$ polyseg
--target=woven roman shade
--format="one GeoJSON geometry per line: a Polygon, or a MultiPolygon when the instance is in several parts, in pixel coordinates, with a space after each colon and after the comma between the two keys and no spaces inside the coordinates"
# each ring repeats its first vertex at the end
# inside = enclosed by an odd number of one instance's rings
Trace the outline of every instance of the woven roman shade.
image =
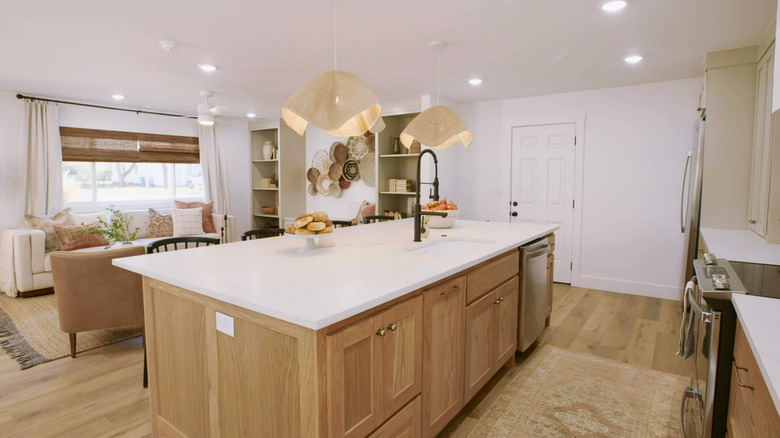
{"type": "Polygon", "coordinates": [[[200,163],[199,150],[199,142],[197,137],[176,136],[105,130],[98,130],[68,127],[60,127],[63,161],[94,162],[135,162],[196,164],[200,163]]]}
{"type": "Polygon", "coordinates": [[[473,139],[473,134],[455,111],[445,106],[434,106],[422,112],[411,121],[400,135],[400,140],[407,148],[411,147],[412,142],[416,140],[429,147],[436,149],[445,149],[460,141],[468,148],[473,139]]]}
{"type": "Polygon", "coordinates": [[[300,135],[304,134],[308,123],[311,123],[329,134],[340,137],[356,136],[383,127],[384,123],[378,123],[381,113],[381,107],[372,91],[354,74],[342,71],[331,70],[308,82],[299,89],[286,101],[281,110],[282,117],[290,128],[300,135]]]}

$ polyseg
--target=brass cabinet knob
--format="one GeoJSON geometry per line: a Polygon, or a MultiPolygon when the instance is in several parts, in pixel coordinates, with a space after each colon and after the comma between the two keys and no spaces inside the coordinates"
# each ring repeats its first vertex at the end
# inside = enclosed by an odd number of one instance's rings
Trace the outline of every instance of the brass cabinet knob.
{"type": "Polygon", "coordinates": [[[397,327],[397,324],[395,323],[390,323],[389,325],[388,323],[387,329],[391,331],[396,331],[397,327]]]}
{"type": "Polygon", "coordinates": [[[377,330],[376,333],[378,336],[385,336],[386,332],[385,330],[380,328],[380,329],[377,330]]]}
{"type": "Polygon", "coordinates": [[[747,222],[750,224],[756,224],[756,221],[752,219],[751,219],[747,222]]]}
{"type": "Polygon", "coordinates": [[[502,299],[496,299],[493,303],[498,305],[499,303],[500,305],[501,300],[502,299]]]}

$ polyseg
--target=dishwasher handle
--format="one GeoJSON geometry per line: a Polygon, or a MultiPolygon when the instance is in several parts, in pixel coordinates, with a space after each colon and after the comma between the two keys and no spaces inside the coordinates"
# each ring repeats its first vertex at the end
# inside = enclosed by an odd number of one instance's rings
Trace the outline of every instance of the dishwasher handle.
{"type": "Polygon", "coordinates": [[[534,251],[529,253],[526,253],[526,258],[533,258],[547,253],[550,245],[549,244],[545,244],[540,247],[534,251]]]}

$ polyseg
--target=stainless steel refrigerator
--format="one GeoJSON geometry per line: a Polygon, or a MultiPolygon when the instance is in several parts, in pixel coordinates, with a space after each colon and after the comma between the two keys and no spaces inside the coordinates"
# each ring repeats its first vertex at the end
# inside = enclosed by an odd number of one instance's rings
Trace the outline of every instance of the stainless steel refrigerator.
{"type": "Polygon", "coordinates": [[[683,253],[684,273],[683,284],[694,276],[693,261],[698,257],[698,248],[701,202],[705,127],[706,113],[702,112],[701,118],[697,120],[693,147],[685,159],[685,167],[681,189],[680,222],[681,231],[685,236],[686,247],[683,253]]]}

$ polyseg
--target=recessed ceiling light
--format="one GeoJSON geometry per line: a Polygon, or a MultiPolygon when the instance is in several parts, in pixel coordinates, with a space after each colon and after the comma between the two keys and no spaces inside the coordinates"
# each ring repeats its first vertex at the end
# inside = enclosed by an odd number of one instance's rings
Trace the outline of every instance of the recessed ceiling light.
{"type": "Polygon", "coordinates": [[[610,0],[612,1],[607,1],[601,4],[601,10],[608,12],[616,12],[625,8],[627,4],[626,1],[620,0],[610,0]]]}
{"type": "Polygon", "coordinates": [[[639,62],[643,59],[643,57],[638,55],[633,55],[625,58],[624,59],[625,62],[631,64],[635,64],[639,62]]]}
{"type": "Polygon", "coordinates": [[[245,115],[249,118],[255,118],[257,115],[254,113],[250,113],[252,112],[248,113],[245,115]]]}
{"type": "Polygon", "coordinates": [[[120,94],[113,94],[112,97],[115,100],[120,101],[125,99],[125,96],[120,94]]]}
{"type": "Polygon", "coordinates": [[[473,78],[468,80],[469,83],[474,86],[480,85],[483,81],[482,79],[477,78],[473,78]]]}
{"type": "Polygon", "coordinates": [[[209,64],[198,64],[198,67],[203,71],[209,73],[216,71],[217,67],[213,65],[209,64]]]}

